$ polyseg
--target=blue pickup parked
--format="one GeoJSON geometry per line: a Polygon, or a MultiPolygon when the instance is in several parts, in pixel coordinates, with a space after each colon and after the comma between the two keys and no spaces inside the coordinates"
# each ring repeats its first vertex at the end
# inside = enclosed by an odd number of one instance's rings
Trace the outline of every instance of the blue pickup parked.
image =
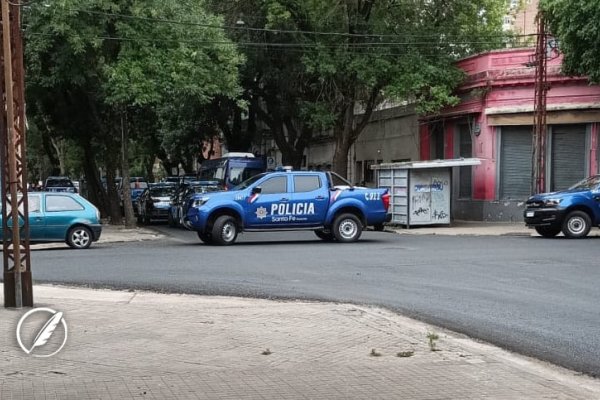
{"type": "Polygon", "coordinates": [[[230,245],[236,240],[238,233],[245,231],[313,230],[319,238],[327,241],[352,242],[358,240],[365,226],[372,226],[382,230],[383,223],[389,221],[390,216],[387,212],[390,196],[386,189],[371,189],[354,187],[338,175],[330,172],[303,172],[274,172],[255,175],[229,191],[194,195],[189,201],[187,214],[184,219],[184,224],[188,229],[196,231],[201,241],[221,245],[230,245]]]}
{"type": "Polygon", "coordinates": [[[581,238],[587,236],[592,226],[600,226],[600,174],[586,179],[563,191],[538,194],[531,197],[527,200],[524,215],[524,220],[527,226],[532,227],[541,235],[545,237],[554,237],[562,231],[567,238],[581,238]]]}

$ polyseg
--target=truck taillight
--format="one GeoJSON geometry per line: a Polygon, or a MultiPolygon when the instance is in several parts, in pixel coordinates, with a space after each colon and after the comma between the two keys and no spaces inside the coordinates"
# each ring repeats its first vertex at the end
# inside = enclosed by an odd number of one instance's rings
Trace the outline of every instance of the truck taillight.
{"type": "Polygon", "coordinates": [[[386,211],[386,213],[388,209],[390,204],[390,197],[391,197],[389,193],[385,193],[382,197],[383,204],[386,211]]]}

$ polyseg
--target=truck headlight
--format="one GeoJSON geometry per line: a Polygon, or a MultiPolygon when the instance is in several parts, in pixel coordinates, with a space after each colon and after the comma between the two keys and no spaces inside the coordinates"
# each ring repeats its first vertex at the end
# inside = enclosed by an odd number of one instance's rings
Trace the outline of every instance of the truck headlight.
{"type": "Polygon", "coordinates": [[[208,197],[202,197],[202,198],[194,200],[192,206],[196,208],[200,207],[206,203],[210,198],[208,197]]]}
{"type": "Polygon", "coordinates": [[[558,198],[554,199],[548,199],[544,201],[545,206],[555,206],[559,205],[562,200],[561,198],[558,198]]]}

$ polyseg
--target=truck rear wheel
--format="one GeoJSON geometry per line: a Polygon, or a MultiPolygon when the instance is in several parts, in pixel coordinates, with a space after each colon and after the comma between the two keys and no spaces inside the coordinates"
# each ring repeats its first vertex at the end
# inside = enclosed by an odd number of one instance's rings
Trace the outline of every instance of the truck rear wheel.
{"type": "Polygon", "coordinates": [[[549,238],[554,237],[560,233],[561,229],[561,227],[548,226],[538,226],[534,228],[538,234],[544,237],[549,238]]]}
{"type": "Polygon", "coordinates": [[[587,236],[591,228],[591,219],[586,212],[576,210],[568,214],[563,223],[562,230],[563,234],[568,238],[582,238],[587,236]]]}
{"type": "Polygon", "coordinates": [[[216,219],[212,229],[212,239],[215,244],[222,245],[230,245],[234,243],[236,239],[238,233],[238,229],[236,221],[233,217],[226,215],[222,215],[216,219]]]}
{"type": "Polygon", "coordinates": [[[346,213],[338,216],[335,220],[333,226],[333,234],[336,239],[340,242],[348,243],[357,241],[360,237],[362,232],[362,224],[360,220],[356,215],[350,213],[346,213]]]}

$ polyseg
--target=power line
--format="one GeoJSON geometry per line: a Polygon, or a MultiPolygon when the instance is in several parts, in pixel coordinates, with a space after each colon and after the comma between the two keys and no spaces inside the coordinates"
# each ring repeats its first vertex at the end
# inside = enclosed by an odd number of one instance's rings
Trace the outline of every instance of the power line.
{"type": "MultiPolygon", "coordinates": [[[[407,42],[403,45],[411,46],[405,49],[397,47],[399,43],[387,44],[390,47],[377,46],[373,46],[377,43],[366,43],[351,45],[346,44],[334,45],[324,45],[312,43],[285,43],[251,42],[211,41],[203,41],[195,39],[171,39],[140,37],[93,36],[79,36],[85,39],[92,40],[103,40],[129,42],[142,42],[151,43],[155,42],[166,43],[189,43],[201,47],[211,47],[216,45],[229,46],[233,48],[242,48],[246,51],[251,50],[263,50],[268,51],[293,52],[306,54],[307,51],[319,49],[338,50],[355,54],[379,56],[404,56],[413,51],[417,51],[424,56],[432,56],[438,54],[440,49],[447,46],[442,46],[434,43],[422,42],[416,44],[420,47],[413,47],[414,43],[407,42]]],[[[54,37],[54,34],[48,34],[32,32],[26,33],[31,36],[54,37]]],[[[479,44],[482,42],[462,42],[461,45],[465,46],[471,44],[479,44]]],[[[461,50],[465,51],[466,49],[455,48],[455,51],[461,50]]]]}
{"type": "MultiPolygon", "coordinates": [[[[439,34],[417,34],[413,33],[393,34],[356,34],[341,32],[333,32],[315,31],[260,28],[236,25],[234,26],[226,26],[195,22],[174,20],[161,18],[137,16],[110,12],[80,9],[74,8],[66,8],[66,10],[90,14],[91,15],[100,15],[118,18],[138,20],[149,22],[201,27],[215,29],[227,29],[243,31],[257,32],[277,34],[300,34],[330,36],[338,36],[352,38],[392,38],[405,37],[428,38],[440,38],[444,36],[439,34]]],[[[507,35],[487,35],[488,38],[501,38],[508,39],[507,35]]],[[[530,34],[526,35],[517,35],[511,36],[520,38],[537,36],[537,34],[530,34]]],[[[17,5],[25,5],[25,3],[11,3],[17,5]]],[[[452,37],[446,37],[449,41],[452,37]]]]}

